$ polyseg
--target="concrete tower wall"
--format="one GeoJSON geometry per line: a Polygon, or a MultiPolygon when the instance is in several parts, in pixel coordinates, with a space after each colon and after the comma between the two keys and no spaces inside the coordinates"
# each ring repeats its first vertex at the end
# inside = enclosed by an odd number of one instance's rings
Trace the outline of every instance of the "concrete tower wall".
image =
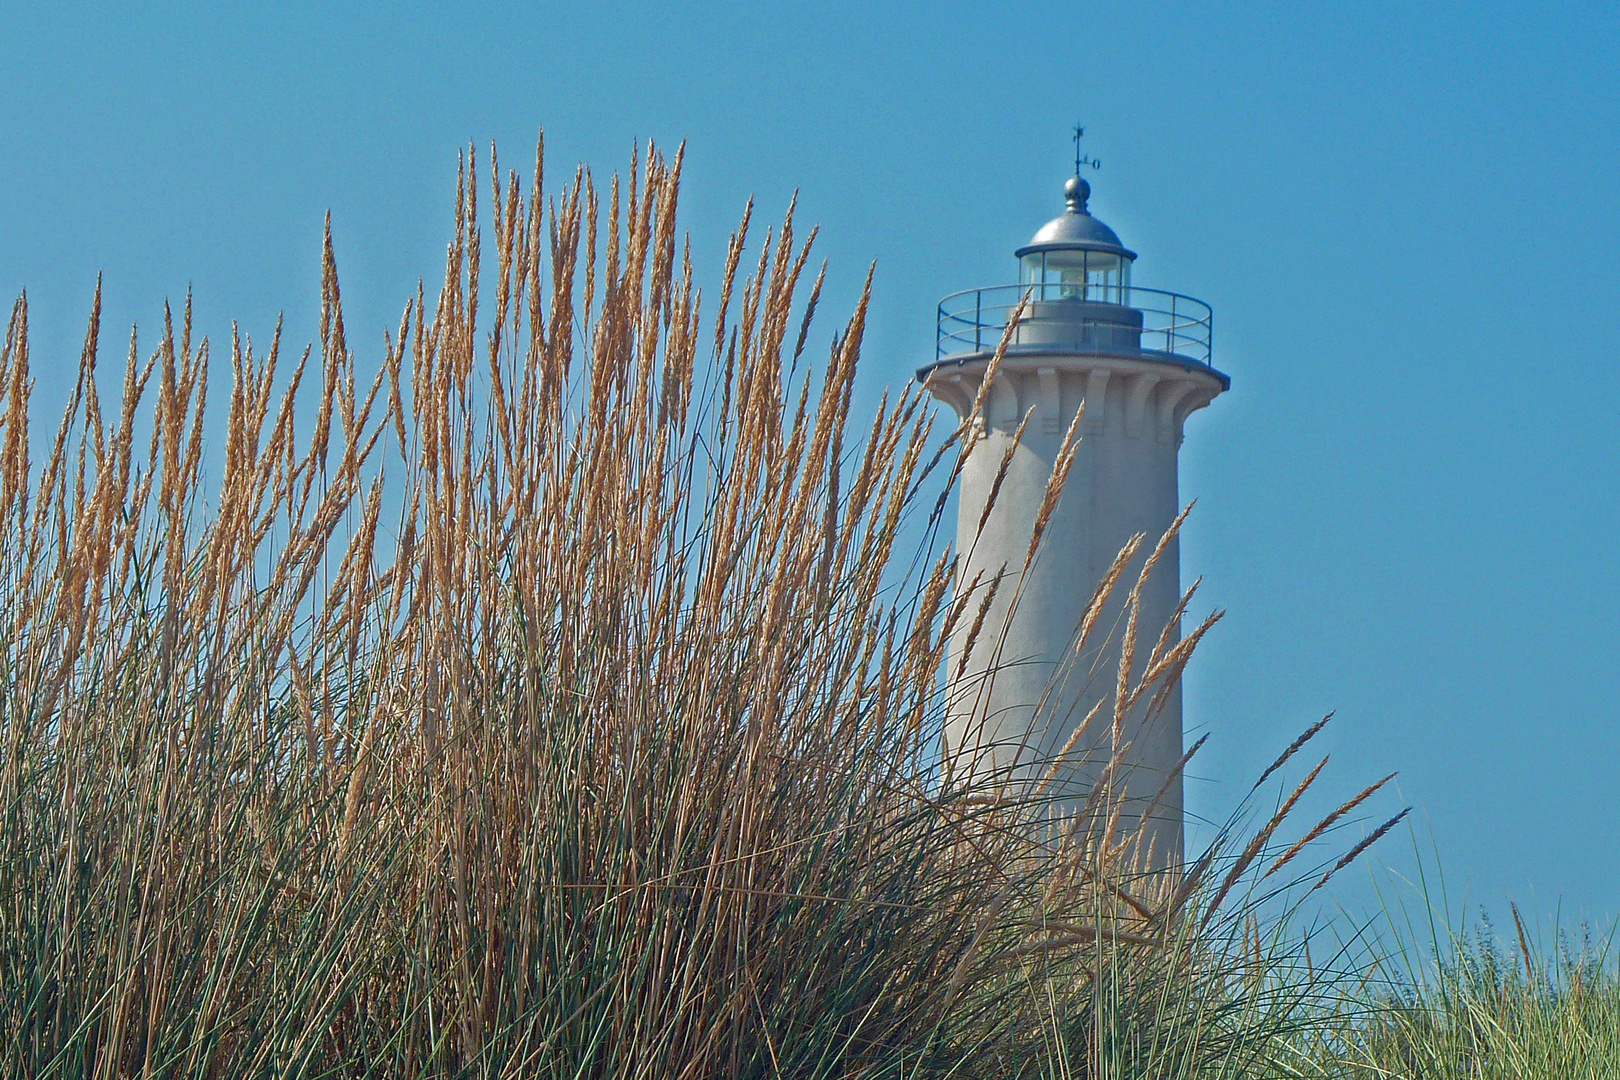
{"type": "MultiPolygon", "coordinates": [[[[953,692],[946,732],[954,768],[1027,786],[1045,779],[1051,761],[1095,705],[1102,709],[1067,755],[1049,790],[1058,813],[1076,812],[1102,777],[1114,750],[1114,701],[1126,598],[1146,557],[1180,511],[1176,459],[1186,416],[1221,392],[1222,381],[1207,369],[1159,359],[1035,352],[1026,347],[1003,362],[985,403],[984,436],[970,453],[961,481],[958,537],[960,590],[979,578],[978,594],[1004,566],[1005,577],[953,692]],[[1084,402],[1078,453],[1033,565],[1021,575],[1033,528],[1066,430],[1084,402]],[[1127,542],[1138,532],[1147,538],[1080,654],[1071,646],[1093,592],[1127,542]],[[979,524],[1006,451],[1024,414],[1033,408],[1032,416],[982,529],[979,524]]],[[[1150,718],[1140,703],[1120,726],[1124,767],[1114,784],[1130,801],[1119,827],[1126,834],[1175,769],[1183,751],[1180,689],[1150,718]]],[[[1143,590],[1135,667],[1140,672],[1180,601],[1179,554],[1173,541],[1143,590]]],[[[1182,792],[1178,776],[1161,795],[1145,833],[1152,864],[1179,864],[1182,854],[1182,792]]],[[[966,416],[990,358],[982,354],[951,360],[930,372],[930,389],[966,416]]],[[[953,642],[950,671],[957,672],[979,602],[973,600],[953,642]]]]}

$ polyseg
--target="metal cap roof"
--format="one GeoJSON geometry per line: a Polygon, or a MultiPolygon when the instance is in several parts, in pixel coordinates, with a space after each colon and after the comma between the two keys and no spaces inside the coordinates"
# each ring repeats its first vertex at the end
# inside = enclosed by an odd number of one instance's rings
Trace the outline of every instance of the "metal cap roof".
{"type": "Polygon", "coordinates": [[[1047,223],[1033,236],[1030,242],[1015,253],[1019,258],[1030,251],[1072,248],[1106,251],[1134,260],[1136,254],[1124,248],[1118,236],[1109,226],[1092,216],[1087,207],[1091,186],[1082,178],[1077,176],[1069,179],[1065,186],[1065,196],[1069,207],[1065,212],[1047,223]]]}

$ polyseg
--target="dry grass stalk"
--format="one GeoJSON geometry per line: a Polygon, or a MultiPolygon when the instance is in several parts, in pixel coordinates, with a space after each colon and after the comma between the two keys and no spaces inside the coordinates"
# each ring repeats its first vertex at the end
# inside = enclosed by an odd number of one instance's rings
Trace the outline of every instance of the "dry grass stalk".
{"type": "Polygon", "coordinates": [[[1411,812],[1409,807],[1404,809],[1386,821],[1339,859],[1312,887],[1313,892],[1325,886],[1333,876],[1350,865],[1363,853],[1403,820],[1411,812]]]}
{"type": "Polygon", "coordinates": [[[1367,787],[1323,818],[1320,822],[1297,841],[1267,869],[1261,879],[1268,878],[1290,862],[1309,845],[1326,833],[1328,829],[1364,802],[1396,776],[1396,773],[1390,773],[1379,781],[1367,787]]]}

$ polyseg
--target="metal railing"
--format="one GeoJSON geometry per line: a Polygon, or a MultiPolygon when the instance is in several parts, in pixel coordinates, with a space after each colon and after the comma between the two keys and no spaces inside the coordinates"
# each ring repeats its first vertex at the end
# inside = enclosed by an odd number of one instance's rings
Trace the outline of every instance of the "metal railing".
{"type": "Polygon", "coordinates": [[[1136,286],[1066,283],[990,286],[951,294],[939,303],[936,360],[958,354],[994,351],[1021,304],[1027,304],[1008,351],[1063,348],[1102,352],[1141,352],[1148,355],[1164,355],[1211,366],[1212,312],[1208,305],[1189,296],[1136,286]]]}

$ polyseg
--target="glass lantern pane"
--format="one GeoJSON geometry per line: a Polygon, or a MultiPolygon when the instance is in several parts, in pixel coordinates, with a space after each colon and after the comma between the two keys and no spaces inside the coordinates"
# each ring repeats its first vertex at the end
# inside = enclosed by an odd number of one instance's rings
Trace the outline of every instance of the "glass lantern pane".
{"type": "Polygon", "coordinates": [[[1130,260],[1114,253],[1080,248],[1060,248],[1028,253],[1020,259],[1020,284],[1037,287],[1033,298],[1039,301],[1072,298],[1091,302],[1129,306],[1130,260]]]}
{"type": "Polygon", "coordinates": [[[1084,296],[1087,267],[1087,257],[1089,253],[1081,250],[1054,250],[1045,253],[1044,280],[1048,299],[1060,299],[1070,297],[1080,297],[1084,296]]]}

